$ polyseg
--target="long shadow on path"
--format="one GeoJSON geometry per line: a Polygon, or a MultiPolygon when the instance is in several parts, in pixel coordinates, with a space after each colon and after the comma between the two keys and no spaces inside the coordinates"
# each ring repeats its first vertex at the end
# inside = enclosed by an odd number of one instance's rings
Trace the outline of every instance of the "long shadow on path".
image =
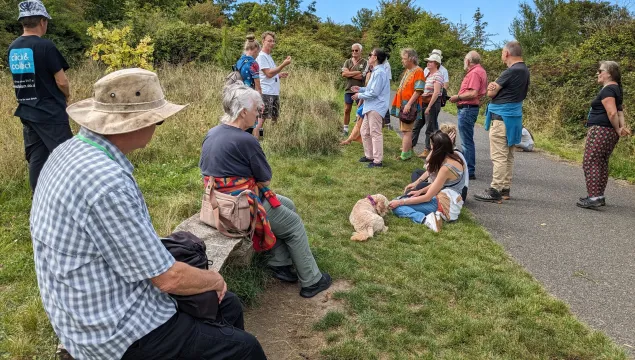
{"type": "MultiPolygon", "coordinates": [[[[568,303],[575,314],[592,327],[605,332],[632,354],[635,352],[635,186],[621,184],[611,178],[606,191],[607,206],[597,210],[587,210],[576,207],[577,198],[587,195],[581,166],[560,161],[542,152],[525,153],[516,151],[511,195],[512,199],[501,204],[477,202],[473,198],[473,194],[489,187],[492,171],[492,164],[490,160],[488,133],[480,126],[476,124],[475,132],[476,154],[476,180],[471,180],[466,206],[480,222],[519,264],[524,267],[545,286],[550,293],[568,303]]],[[[456,116],[441,112],[439,122],[456,123],[456,116]]],[[[393,127],[398,130],[398,120],[393,117],[393,127]]],[[[423,132],[418,143],[423,144],[423,132]]],[[[422,151],[421,144],[415,150],[422,151]]]]}

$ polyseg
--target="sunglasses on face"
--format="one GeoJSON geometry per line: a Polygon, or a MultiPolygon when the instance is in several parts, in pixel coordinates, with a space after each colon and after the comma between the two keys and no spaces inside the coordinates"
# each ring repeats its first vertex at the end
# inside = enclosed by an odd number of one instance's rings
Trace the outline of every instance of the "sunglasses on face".
{"type": "Polygon", "coordinates": [[[352,52],[358,52],[361,50],[357,49],[352,49],[352,52]]]}

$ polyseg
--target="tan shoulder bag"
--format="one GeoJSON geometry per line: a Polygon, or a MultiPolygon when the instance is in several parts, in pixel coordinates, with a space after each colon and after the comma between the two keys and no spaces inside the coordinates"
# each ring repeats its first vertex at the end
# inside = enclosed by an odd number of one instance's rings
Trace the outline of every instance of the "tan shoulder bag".
{"type": "Polygon", "coordinates": [[[200,220],[204,223],[213,227],[220,231],[223,235],[233,238],[241,238],[246,237],[251,239],[255,230],[256,216],[251,219],[251,212],[257,210],[258,203],[255,200],[253,206],[249,205],[248,195],[252,192],[246,189],[237,196],[228,195],[215,190],[214,184],[214,179],[210,177],[203,196],[200,214],[200,220]]]}

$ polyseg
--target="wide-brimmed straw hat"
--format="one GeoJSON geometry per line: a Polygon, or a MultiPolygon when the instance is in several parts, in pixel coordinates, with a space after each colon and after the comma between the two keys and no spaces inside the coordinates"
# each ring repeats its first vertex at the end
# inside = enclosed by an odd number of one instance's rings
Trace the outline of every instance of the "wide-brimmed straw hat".
{"type": "Polygon", "coordinates": [[[80,125],[98,134],[109,135],[133,132],[163,121],[169,117],[184,109],[188,105],[177,105],[166,100],[158,78],[155,73],[142,69],[134,68],[114,72],[98,80],[93,87],[94,93],[93,98],[80,101],[69,106],[66,111],[72,119],[80,125]]]}
{"type": "Polygon", "coordinates": [[[428,58],[424,59],[426,62],[430,61],[434,61],[440,64],[442,63],[442,56],[436,53],[431,53],[428,58]]]}

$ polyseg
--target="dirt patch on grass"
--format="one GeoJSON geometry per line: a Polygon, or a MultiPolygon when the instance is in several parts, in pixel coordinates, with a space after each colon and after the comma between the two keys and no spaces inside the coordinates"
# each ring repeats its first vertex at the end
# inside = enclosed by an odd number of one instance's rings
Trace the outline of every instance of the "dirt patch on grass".
{"type": "Polygon", "coordinates": [[[306,299],[299,296],[299,286],[295,284],[285,284],[277,282],[270,285],[263,294],[259,296],[259,305],[248,309],[245,313],[246,330],[255,335],[262,345],[268,358],[277,360],[318,359],[320,351],[326,343],[322,333],[313,330],[312,326],[330,311],[343,310],[345,302],[333,298],[333,294],[340,291],[349,291],[352,286],[348,281],[339,280],[333,282],[332,286],[327,290],[310,299],[306,299]]]}

